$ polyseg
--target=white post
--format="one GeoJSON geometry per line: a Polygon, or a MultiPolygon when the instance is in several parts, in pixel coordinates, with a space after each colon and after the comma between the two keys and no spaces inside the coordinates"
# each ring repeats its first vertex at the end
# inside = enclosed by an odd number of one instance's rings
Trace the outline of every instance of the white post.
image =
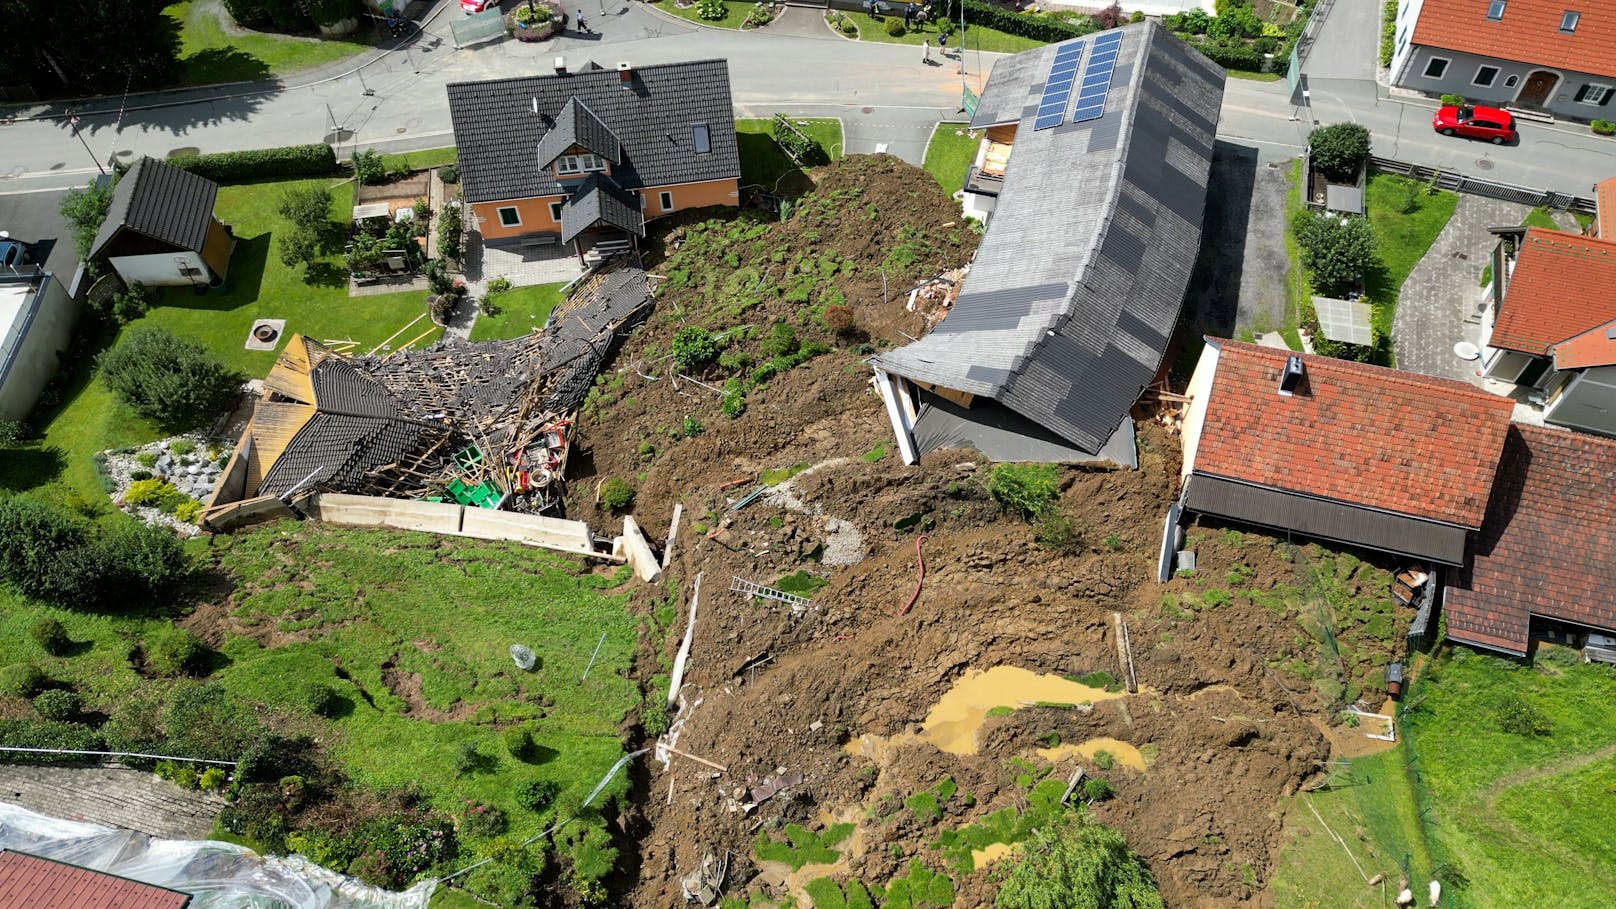
{"type": "Polygon", "coordinates": [[[912,426],[900,397],[901,393],[896,383],[902,379],[896,379],[882,369],[875,370],[878,390],[885,403],[888,414],[903,462],[908,466],[918,463],[918,455],[912,432],[912,426]]]}

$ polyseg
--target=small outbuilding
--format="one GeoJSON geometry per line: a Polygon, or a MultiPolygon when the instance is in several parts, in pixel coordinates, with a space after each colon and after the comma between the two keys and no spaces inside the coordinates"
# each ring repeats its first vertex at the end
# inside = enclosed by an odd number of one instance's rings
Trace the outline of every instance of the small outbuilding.
{"type": "Polygon", "coordinates": [[[138,283],[150,286],[216,286],[224,282],[235,240],[229,231],[213,214],[218,188],[213,181],[149,157],[138,160],[118,181],[108,211],[92,245],[90,259],[105,261],[127,285],[138,283]]]}

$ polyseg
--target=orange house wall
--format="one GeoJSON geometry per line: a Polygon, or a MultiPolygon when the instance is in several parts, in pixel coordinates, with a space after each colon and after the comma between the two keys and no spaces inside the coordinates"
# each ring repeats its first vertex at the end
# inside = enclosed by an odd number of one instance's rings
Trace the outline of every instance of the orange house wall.
{"type": "MultiPolygon", "coordinates": [[[[550,204],[565,199],[560,195],[507,201],[476,203],[472,205],[472,210],[480,225],[479,229],[484,239],[498,239],[541,233],[560,233],[561,225],[550,216],[550,204]],[[515,206],[518,210],[523,224],[515,227],[506,227],[499,222],[498,209],[515,206]]],[[[727,179],[666,187],[653,187],[642,190],[645,197],[644,214],[647,222],[668,213],[660,206],[660,194],[665,191],[673,194],[674,212],[690,208],[720,205],[739,206],[738,179],[727,179]]]]}

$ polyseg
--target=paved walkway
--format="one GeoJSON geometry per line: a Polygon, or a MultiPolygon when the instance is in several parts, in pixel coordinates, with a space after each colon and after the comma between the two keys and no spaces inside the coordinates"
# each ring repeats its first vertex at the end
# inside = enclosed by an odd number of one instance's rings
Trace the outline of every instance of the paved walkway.
{"type": "Polygon", "coordinates": [[[1372,81],[1376,78],[1382,5],[1380,0],[1334,0],[1317,34],[1316,40],[1303,68],[1310,80],[1363,80],[1372,81]]]}
{"type": "Polygon", "coordinates": [[[1489,227],[1520,224],[1530,207],[1461,193],[1455,214],[1402,285],[1393,328],[1393,344],[1398,368],[1480,384],[1479,361],[1463,361],[1453,351],[1458,341],[1478,342],[1479,333],[1480,277],[1497,239],[1487,231],[1489,227]]]}
{"type": "Polygon", "coordinates": [[[207,839],[215,817],[226,804],[222,798],[212,794],[185,789],[145,772],[114,766],[92,767],[62,767],[27,765],[0,765],[0,800],[37,812],[61,818],[139,831],[156,837],[175,839],[207,839]]]}

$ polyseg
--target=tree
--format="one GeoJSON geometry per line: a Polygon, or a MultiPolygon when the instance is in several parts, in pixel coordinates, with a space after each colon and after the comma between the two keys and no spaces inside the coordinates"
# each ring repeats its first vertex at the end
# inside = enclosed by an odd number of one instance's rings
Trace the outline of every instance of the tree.
{"type": "Polygon", "coordinates": [[[995,898],[998,909],[1166,909],[1146,862],[1130,850],[1119,832],[1080,815],[1057,821],[1052,829],[1038,831],[1033,839],[1024,844],[1022,861],[1008,876],[995,898]]]}
{"type": "Polygon", "coordinates": [[[116,346],[97,357],[97,366],[108,386],[138,414],[159,424],[166,429],[182,431],[208,423],[222,411],[245,378],[215,358],[205,347],[156,328],[142,328],[125,335],[116,346]]]}
{"type": "Polygon", "coordinates": [[[1360,168],[1371,153],[1371,138],[1368,129],[1360,124],[1343,122],[1316,128],[1309,133],[1309,146],[1312,165],[1333,181],[1354,181],[1360,168]]]}
{"type": "Polygon", "coordinates": [[[172,0],[124,0],[114,8],[92,7],[53,0],[0,0],[0,13],[12,35],[27,35],[0,56],[0,79],[38,85],[41,78],[55,77],[62,85],[93,92],[113,93],[169,85],[179,74],[179,22],[163,12],[172,0]]]}
{"type": "Polygon", "coordinates": [[[1312,272],[1312,283],[1315,290],[1325,296],[1340,297],[1355,288],[1367,270],[1376,263],[1376,242],[1369,223],[1365,218],[1337,218],[1314,212],[1307,216],[1296,228],[1303,265],[1312,272]]]}
{"type": "Polygon", "coordinates": [[[75,251],[79,260],[87,264],[92,245],[108,211],[113,192],[112,185],[102,186],[93,181],[85,187],[66,190],[58,209],[72,232],[75,251]]]}
{"type": "Polygon", "coordinates": [[[326,249],[332,226],[330,215],[332,200],[331,192],[323,186],[301,186],[290,189],[283,193],[277,209],[280,215],[291,223],[291,229],[278,238],[281,260],[289,268],[311,266],[326,249]]]}
{"type": "Polygon", "coordinates": [[[1208,24],[1206,33],[1211,37],[1221,39],[1230,39],[1256,37],[1262,33],[1262,23],[1252,8],[1246,4],[1232,7],[1221,13],[1208,24]]]}

